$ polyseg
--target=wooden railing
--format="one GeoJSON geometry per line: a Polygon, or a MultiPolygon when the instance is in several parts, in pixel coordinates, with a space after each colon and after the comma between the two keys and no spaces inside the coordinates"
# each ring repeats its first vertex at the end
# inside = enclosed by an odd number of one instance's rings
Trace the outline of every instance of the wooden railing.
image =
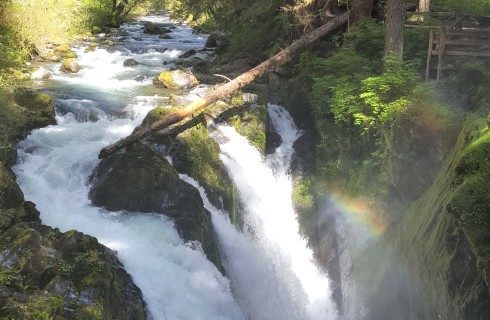
{"type": "Polygon", "coordinates": [[[442,72],[444,68],[444,56],[466,56],[490,58],[490,29],[474,29],[448,30],[444,27],[442,27],[435,32],[431,29],[430,33],[426,69],[426,80],[429,79],[431,72],[431,61],[433,56],[437,56],[437,81],[441,80],[443,75],[442,72]]]}

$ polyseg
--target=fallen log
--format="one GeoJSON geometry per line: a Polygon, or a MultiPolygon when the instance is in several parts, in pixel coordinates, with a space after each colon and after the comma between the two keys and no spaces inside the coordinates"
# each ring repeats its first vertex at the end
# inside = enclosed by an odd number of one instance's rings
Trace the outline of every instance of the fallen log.
{"type": "Polygon", "coordinates": [[[297,52],[348,21],[349,12],[345,12],[328,21],[328,22],[311,32],[306,34],[272,57],[262,63],[225,84],[209,91],[200,99],[173,113],[165,116],[150,125],[143,127],[130,135],[102,149],[99,154],[99,158],[104,158],[131,144],[182,120],[203,109],[221,99],[229,97],[235,92],[241,89],[273,68],[284,64],[292,59],[297,52]]]}

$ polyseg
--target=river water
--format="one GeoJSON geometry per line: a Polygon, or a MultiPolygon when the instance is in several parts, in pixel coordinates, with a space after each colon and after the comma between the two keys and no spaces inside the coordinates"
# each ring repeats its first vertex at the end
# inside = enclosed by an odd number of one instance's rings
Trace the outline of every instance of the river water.
{"type": "MultiPolygon", "coordinates": [[[[84,43],[76,48],[82,70],[74,75],[60,73],[58,64],[48,65],[54,79],[39,84],[55,97],[58,124],[33,131],[19,146],[19,163],[14,169],[27,199],[37,204],[43,223],[64,231],[75,229],[94,236],[103,244],[114,250],[142,292],[152,319],[334,319],[338,316],[330,297],[329,280],[317,267],[305,239],[301,238],[291,199],[292,184],[288,172],[294,142],[301,134],[285,110],[278,106],[268,106],[274,128],[282,136],[282,144],[273,155],[266,159],[232,128],[224,125],[215,128],[213,135],[219,137],[222,160],[235,183],[245,208],[244,218],[247,231],[239,231],[229,221],[226,214],[213,207],[196,181],[186,176],[180,177],[199,189],[206,207],[211,213],[228,277],[224,276],[200,251],[180,238],[171,221],[162,215],[125,212],[110,212],[92,205],[88,197],[90,187],[89,178],[98,163],[97,154],[101,148],[129,134],[142,120],[148,111],[169,99],[169,93],[152,85],[152,78],[165,68],[171,68],[185,50],[203,48],[207,36],[194,34],[189,27],[175,23],[166,16],[148,16],[124,26],[108,35],[100,35],[111,40],[106,46],[88,52],[84,43]],[[142,29],[146,21],[175,24],[170,39],[161,39],[157,36],[143,34],[142,29]],[[123,61],[130,58],[137,60],[141,64],[131,68],[123,68],[123,61]]],[[[199,86],[189,94],[191,98],[204,91],[206,86],[199,86]]],[[[199,53],[204,59],[210,53],[199,53]]]]}

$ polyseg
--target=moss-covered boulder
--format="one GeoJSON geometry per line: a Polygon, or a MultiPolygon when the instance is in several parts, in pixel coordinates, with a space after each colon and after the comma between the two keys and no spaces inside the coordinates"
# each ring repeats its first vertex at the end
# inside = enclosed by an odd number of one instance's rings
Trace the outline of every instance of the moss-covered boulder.
{"type": "Polygon", "coordinates": [[[16,223],[0,236],[0,318],[9,319],[146,319],[146,309],[140,290],[134,284],[131,278],[125,271],[113,252],[98,243],[95,238],[73,231],[63,233],[35,222],[16,223]]]}
{"type": "Polygon", "coordinates": [[[166,115],[176,111],[179,110],[179,107],[163,106],[159,106],[149,111],[142,122],[142,125],[149,125],[165,116],[166,115]]]}
{"type": "Polygon", "coordinates": [[[14,163],[16,154],[15,143],[33,129],[56,123],[53,99],[48,95],[24,88],[16,88],[12,94],[7,94],[3,100],[1,91],[0,94],[0,161],[3,161],[7,166],[14,163]]]}
{"type": "Polygon", "coordinates": [[[198,191],[180,179],[173,166],[162,156],[143,144],[139,143],[127,148],[125,152],[119,152],[103,160],[95,170],[93,174],[93,185],[89,195],[93,203],[112,211],[123,210],[136,212],[161,213],[173,219],[180,235],[186,240],[196,240],[200,242],[204,251],[211,261],[220,267],[219,256],[213,234],[210,218],[204,208],[198,191]]]}
{"type": "MultiPolygon", "coordinates": [[[[237,131],[239,133],[247,138],[251,144],[264,153],[266,146],[267,113],[266,106],[260,105],[254,105],[253,107],[247,108],[247,110],[236,115],[228,119],[228,121],[237,131]]],[[[238,100],[231,102],[238,105],[241,103],[240,98],[235,98],[238,100]]]]}
{"type": "Polygon", "coordinates": [[[51,76],[51,75],[47,69],[41,66],[32,72],[30,77],[32,81],[33,80],[46,80],[50,78],[51,76]]]}
{"type": "Polygon", "coordinates": [[[113,252],[98,243],[95,238],[73,231],[62,233],[55,229],[41,225],[40,216],[33,203],[24,201],[23,194],[16,182],[12,173],[0,163],[0,318],[5,319],[129,319],[146,319],[146,308],[140,291],[125,271],[113,252]]]}
{"type": "Polygon", "coordinates": [[[185,131],[178,135],[176,143],[173,147],[173,154],[174,164],[179,171],[187,174],[197,180],[206,190],[209,199],[217,208],[225,208],[229,213],[233,211],[233,203],[234,187],[223,166],[219,157],[220,151],[218,144],[211,138],[204,124],[200,124],[185,131]]]}
{"type": "Polygon", "coordinates": [[[194,87],[198,85],[199,83],[195,76],[193,75],[191,71],[187,70],[182,70],[179,69],[175,70],[170,70],[161,72],[157,78],[157,80],[167,88],[176,89],[189,89],[194,87]]]}
{"type": "Polygon", "coordinates": [[[38,59],[42,61],[57,62],[61,61],[62,59],[73,58],[77,58],[76,53],[72,50],[68,44],[52,45],[54,44],[45,44],[36,46],[36,51],[38,59]]]}
{"type": "Polygon", "coordinates": [[[66,44],[62,44],[54,47],[54,52],[60,55],[62,59],[72,58],[76,58],[78,57],[76,53],[71,49],[70,45],[66,44]]]}
{"type": "Polygon", "coordinates": [[[61,71],[68,73],[77,73],[81,68],[76,59],[77,58],[67,58],[62,60],[62,64],[60,68],[61,71]]]}
{"type": "MultiPolygon", "coordinates": [[[[0,211],[2,208],[6,209],[19,207],[23,202],[23,194],[20,188],[15,181],[13,174],[5,167],[0,160],[0,211]]],[[[1,221],[0,224],[1,227],[1,221]]]]}

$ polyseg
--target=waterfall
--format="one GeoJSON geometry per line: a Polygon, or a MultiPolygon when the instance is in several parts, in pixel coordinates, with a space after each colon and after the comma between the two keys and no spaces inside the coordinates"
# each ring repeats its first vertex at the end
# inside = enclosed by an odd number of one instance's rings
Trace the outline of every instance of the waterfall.
{"type": "MultiPolygon", "coordinates": [[[[286,111],[279,106],[269,105],[269,112],[275,128],[282,138],[282,143],[273,155],[266,159],[231,127],[220,125],[214,134],[221,135],[221,158],[236,185],[245,208],[243,231],[237,230],[226,217],[209,203],[202,188],[188,176],[181,177],[198,188],[212,219],[219,241],[228,278],[215,267],[198,247],[182,241],[171,220],[161,215],[130,212],[110,212],[92,205],[88,197],[90,176],[98,163],[97,154],[102,147],[129,134],[155,105],[161,105],[170,98],[152,86],[151,79],[163,69],[163,62],[168,68],[175,66],[176,58],[186,50],[203,48],[206,38],[195,34],[186,25],[175,25],[169,40],[142,33],[143,22],[174,23],[166,16],[153,16],[121,26],[120,34],[108,35],[113,44],[90,51],[83,43],[75,48],[82,70],[75,75],[59,72],[59,64],[48,65],[53,80],[42,84],[55,98],[58,124],[33,131],[19,146],[19,162],[14,169],[26,198],[36,204],[44,224],[66,231],[74,229],[93,236],[115,252],[141,291],[151,317],[156,320],[190,319],[194,320],[225,319],[239,320],[249,318],[254,320],[335,319],[337,315],[331,299],[328,279],[315,264],[312,252],[299,233],[299,227],[291,200],[292,184],[288,173],[294,142],[301,134],[286,111]],[[123,68],[123,60],[135,58],[140,64],[132,68],[123,68]]],[[[205,87],[199,85],[186,98],[198,97],[205,87]]]]}
{"type": "Polygon", "coordinates": [[[225,268],[231,279],[233,289],[239,303],[250,315],[252,319],[334,319],[338,316],[331,298],[331,293],[327,276],[323,274],[315,264],[312,251],[307,247],[307,241],[299,234],[299,226],[291,199],[292,182],[288,172],[294,143],[301,134],[285,109],[271,104],[268,109],[273,126],[283,141],[273,154],[266,159],[230,126],[220,125],[215,133],[221,149],[221,158],[234,182],[245,208],[243,232],[238,231],[230,222],[224,213],[216,209],[207,199],[204,189],[188,176],[180,175],[183,180],[198,188],[207,210],[211,212],[214,226],[224,258],[225,268]]]}
{"type": "MultiPolygon", "coordinates": [[[[162,43],[162,39],[143,34],[143,21],[124,25],[121,29],[128,34],[126,39],[116,43],[113,49],[100,48],[86,53],[83,46],[77,49],[82,70],[78,75],[68,75],[59,72],[59,64],[50,67],[55,82],[54,89],[58,124],[33,131],[19,146],[19,163],[14,169],[26,198],[36,204],[44,224],[66,231],[74,229],[93,236],[100,242],[115,251],[126,269],[142,292],[153,320],[194,319],[244,319],[243,313],[234,300],[228,279],[206,258],[205,254],[182,240],[171,221],[162,215],[125,212],[110,212],[93,206],[88,197],[89,187],[88,180],[98,162],[97,154],[102,147],[127,135],[141,122],[148,111],[166,98],[161,96],[145,95],[144,84],[131,79],[137,74],[153,75],[162,70],[162,62],[170,58],[168,54],[158,54],[153,50],[158,46],[167,46],[172,55],[182,53],[189,48],[203,47],[205,39],[192,33],[190,28],[181,25],[173,32],[181,38],[162,43]],[[134,57],[142,63],[136,68],[123,68],[123,60],[134,57]]],[[[167,17],[150,17],[154,21],[166,23],[171,22],[167,17]]]]}

